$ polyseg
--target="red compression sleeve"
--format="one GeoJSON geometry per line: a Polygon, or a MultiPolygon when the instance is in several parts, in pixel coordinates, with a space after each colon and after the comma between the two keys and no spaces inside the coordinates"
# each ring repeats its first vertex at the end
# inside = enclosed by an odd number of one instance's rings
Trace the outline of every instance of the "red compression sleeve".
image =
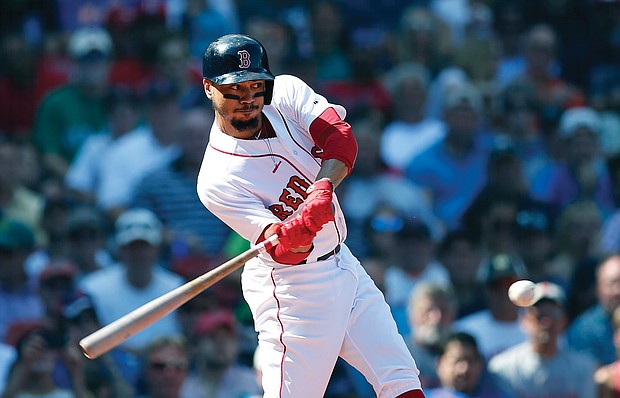
{"type": "Polygon", "coordinates": [[[312,123],[310,127],[310,133],[316,143],[323,151],[322,159],[336,159],[342,161],[347,167],[350,174],[354,165],[358,149],[356,140],[351,127],[346,121],[342,120],[334,108],[328,108],[316,119],[312,123]]]}

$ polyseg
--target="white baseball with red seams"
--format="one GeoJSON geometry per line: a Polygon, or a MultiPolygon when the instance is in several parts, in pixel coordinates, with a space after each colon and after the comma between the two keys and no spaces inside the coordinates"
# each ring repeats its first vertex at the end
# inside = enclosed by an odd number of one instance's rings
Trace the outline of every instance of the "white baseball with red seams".
{"type": "Polygon", "coordinates": [[[510,286],[508,291],[508,295],[510,299],[514,304],[518,306],[525,307],[531,306],[534,302],[536,298],[536,287],[535,283],[529,280],[517,280],[510,286]]]}
{"type": "MultiPolygon", "coordinates": [[[[335,221],[327,223],[314,239],[314,247],[305,264],[290,266],[276,263],[267,252],[247,262],[242,273],[243,294],[253,314],[255,326],[259,336],[265,397],[312,398],[323,396],[336,360],[339,355],[365,375],[381,398],[392,398],[406,391],[421,388],[415,363],[400,334],[382,295],[359,262],[344,243],[347,233],[343,213],[334,194],[335,221]],[[342,245],[339,253],[323,261],[315,261],[321,256],[332,251],[338,245],[342,245]]],[[[283,75],[275,78],[273,101],[262,109],[277,135],[272,138],[253,140],[238,139],[226,134],[214,122],[197,185],[198,195],[205,206],[249,242],[255,243],[268,225],[288,218],[304,199],[306,189],[314,182],[321,165],[320,153],[308,131],[312,122],[328,108],[334,108],[343,120],[346,112],[341,106],[332,104],[295,76],[283,75]]]]}

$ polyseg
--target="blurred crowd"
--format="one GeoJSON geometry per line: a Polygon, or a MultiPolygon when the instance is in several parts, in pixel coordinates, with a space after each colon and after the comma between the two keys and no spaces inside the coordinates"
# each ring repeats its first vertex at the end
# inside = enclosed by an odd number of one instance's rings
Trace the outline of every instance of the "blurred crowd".
{"type": "MultiPolygon", "coordinates": [[[[247,33],[265,44],[273,74],[296,74],[332,102],[344,105],[360,147],[355,169],[337,190],[349,224],[347,243],[383,291],[402,335],[414,353],[428,397],[602,397],[620,386],[620,331],[620,168],[620,3],[610,0],[539,0],[268,0],[2,0],[0,8],[0,397],[232,398],[260,396],[260,369],[255,368],[256,340],[251,317],[240,293],[239,271],[97,360],[86,360],[76,343],[87,334],[245,250],[250,245],[202,207],[194,185],[214,115],[202,87],[201,54],[211,41],[226,33],[247,33]],[[533,307],[518,308],[507,299],[508,286],[518,278],[539,282],[540,299],[533,307]]],[[[354,369],[339,361],[325,397],[372,398],[373,391],[354,369]]]]}

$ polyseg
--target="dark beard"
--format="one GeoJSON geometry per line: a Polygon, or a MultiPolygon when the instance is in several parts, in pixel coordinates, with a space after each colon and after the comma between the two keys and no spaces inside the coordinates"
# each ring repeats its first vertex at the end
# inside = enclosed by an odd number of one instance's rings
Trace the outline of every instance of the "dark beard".
{"type": "Polygon", "coordinates": [[[235,119],[231,120],[231,123],[232,127],[241,132],[249,130],[255,130],[257,129],[259,125],[259,121],[258,117],[256,117],[246,121],[236,120],[235,119]]]}

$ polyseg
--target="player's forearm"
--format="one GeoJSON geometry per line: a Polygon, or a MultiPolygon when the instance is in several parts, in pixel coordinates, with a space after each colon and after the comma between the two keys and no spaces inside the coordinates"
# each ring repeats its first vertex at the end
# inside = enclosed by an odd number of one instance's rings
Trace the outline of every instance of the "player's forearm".
{"type": "Polygon", "coordinates": [[[327,159],[322,162],[322,165],[316,179],[326,178],[330,179],[334,187],[338,186],[344,179],[348,174],[348,167],[342,161],[335,159],[327,159]]]}

